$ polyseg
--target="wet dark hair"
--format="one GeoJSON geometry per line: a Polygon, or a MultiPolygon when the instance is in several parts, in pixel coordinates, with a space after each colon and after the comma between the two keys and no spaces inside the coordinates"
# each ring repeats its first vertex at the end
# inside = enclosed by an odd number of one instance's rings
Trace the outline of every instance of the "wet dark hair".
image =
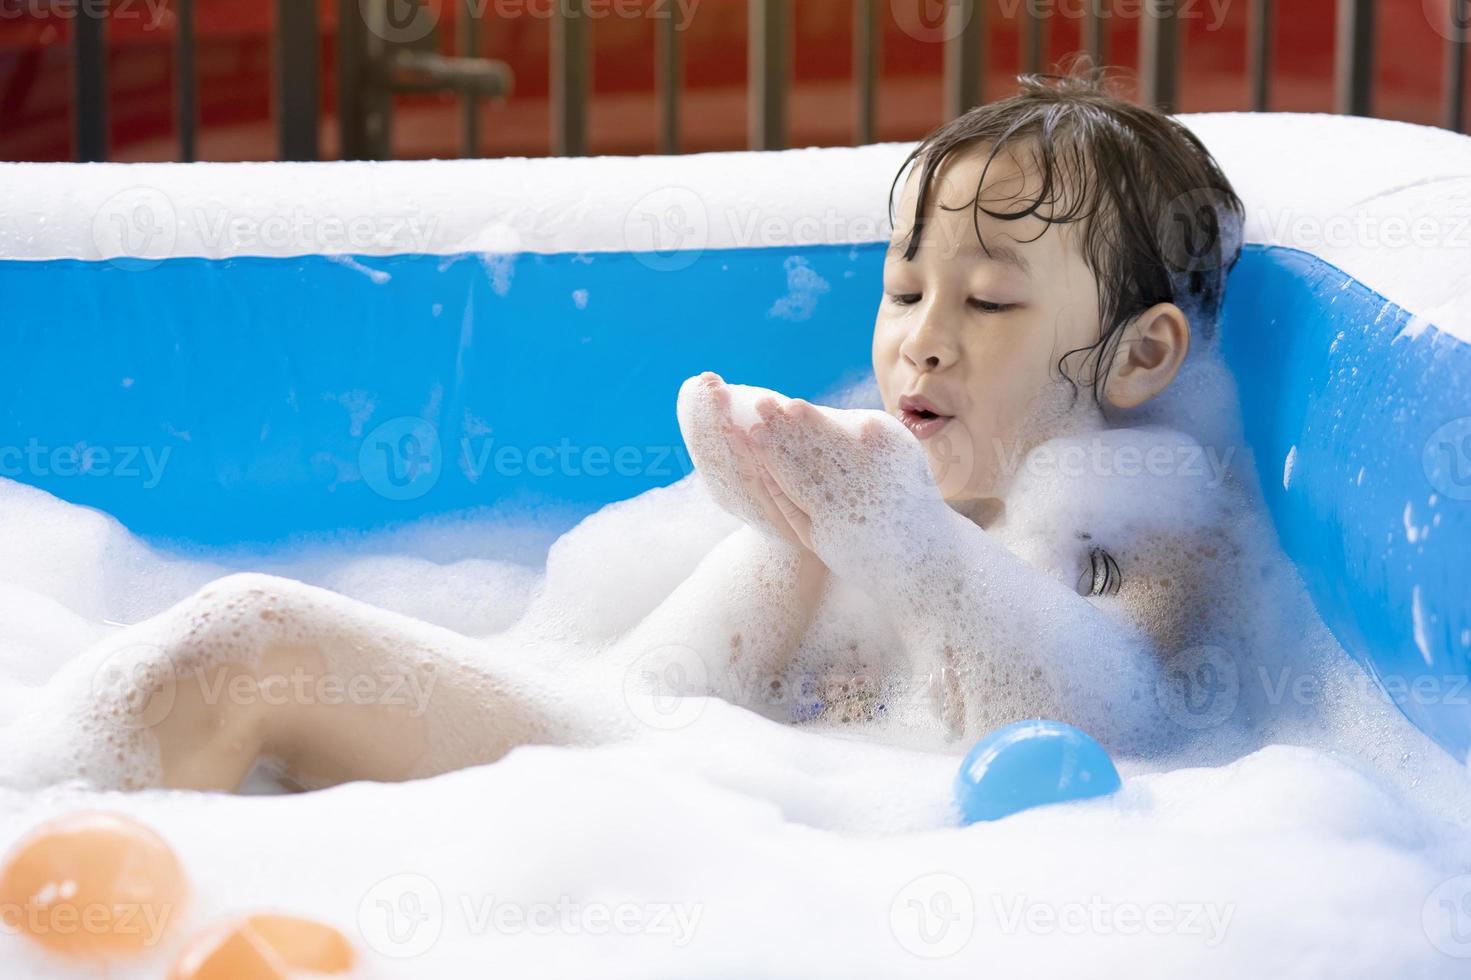
{"type": "Polygon", "coordinates": [[[1080,378],[1102,406],[1102,388],[1127,323],[1160,301],[1179,305],[1206,339],[1213,333],[1227,275],[1239,252],[1243,207],[1231,185],[1200,140],[1176,120],[1152,108],[1136,105],[1114,96],[1106,74],[1079,58],[1057,74],[1019,76],[1019,94],[975,108],[927,136],[908,157],[890,189],[890,216],[901,180],[915,167],[920,181],[913,226],[905,244],[904,259],[913,260],[926,230],[926,209],[934,194],[935,177],[948,159],[981,148],[987,156],[972,202],[950,209],[973,208],[977,239],[989,255],[980,227],[981,215],[1008,222],[1035,215],[1047,225],[1078,223],[1083,258],[1097,280],[1101,331],[1098,343],[1062,353],[1055,367],[1077,392],[1079,383],[1067,370],[1069,359],[1079,356],[1092,373],[1080,378]],[[1034,198],[1017,201],[1011,210],[992,210],[980,197],[992,163],[1005,151],[1041,180],[1034,198]]]}

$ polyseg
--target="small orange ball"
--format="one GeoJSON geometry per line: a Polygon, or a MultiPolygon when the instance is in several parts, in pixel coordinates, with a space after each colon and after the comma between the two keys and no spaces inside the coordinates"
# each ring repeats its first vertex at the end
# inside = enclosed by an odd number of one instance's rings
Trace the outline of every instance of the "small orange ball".
{"type": "Polygon", "coordinates": [[[97,957],[136,954],[156,947],[170,923],[180,914],[188,890],[184,873],[171,848],[153,830],[122,814],[86,812],[66,815],[39,825],[16,844],[0,870],[0,917],[8,931],[19,932],[55,952],[74,956],[97,957]]]}
{"type": "Polygon", "coordinates": [[[308,919],[280,914],[258,913],[242,919],[231,920],[206,930],[190,942],[174,963],[168,980],[289,980],[299,971],[310,971],[313,975],[345,973],[353,967],[356,957],[351,945],[335,927],[308,919]]]}

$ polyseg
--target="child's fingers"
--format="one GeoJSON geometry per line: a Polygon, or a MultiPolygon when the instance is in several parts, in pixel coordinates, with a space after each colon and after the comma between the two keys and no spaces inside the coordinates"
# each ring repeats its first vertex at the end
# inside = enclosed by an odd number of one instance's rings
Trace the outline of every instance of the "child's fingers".
{"type": "Polygon", "coordinates": [[[750,498],[756,502],[769,524],[785,539],[794,544],[802,544],[784,512],[769,491],[762,466],[757,460],[745,436],[735,426],[729,426],[725,432],[735,460],[737,472],[750,498]]]}
{"type": "Polygon", "coordinates": [[[761,433],[759,429],[752,432],[757,438],[748,438],[747,443],[760,468],[760,473],[766,492],[772,499],[804,547],[811,549],[811,517],[792,496],[787,486],[783,484],[778,470],[772,466],[768,449],[759,439],[761,433]]]}
{"type": "Polygon", "coordinates": [[[762,470],[762,479],[768,493],[783,516],[788,526],[793,532],[798,542],[809,551],[813,549],[810,517],[791,500],[768,472],[762,470]]]}

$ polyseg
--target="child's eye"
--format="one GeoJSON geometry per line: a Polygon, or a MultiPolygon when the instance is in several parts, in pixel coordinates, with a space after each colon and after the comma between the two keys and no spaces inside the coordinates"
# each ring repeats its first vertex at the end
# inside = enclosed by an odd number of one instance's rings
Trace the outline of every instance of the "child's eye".
{"type": "Polygon", "coordinates": [[[990,314],[1003,313],[1013,308],[1014,304],[999,303],[972,297],[969,301],[969,305],[980,312],[990,314]]]}
{"type": "Polygon", "coordinates": [[[890,301],[899,306],[911,306],[919,302],[922,298],[922,294],[904,294],[890,293],[889,296],[890,301]]]}

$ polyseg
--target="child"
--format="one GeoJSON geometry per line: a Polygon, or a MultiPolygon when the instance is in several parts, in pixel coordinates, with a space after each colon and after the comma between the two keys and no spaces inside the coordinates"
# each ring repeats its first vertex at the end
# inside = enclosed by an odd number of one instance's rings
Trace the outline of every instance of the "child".
{"type": "MultiPolygon", "coordinates": [[[[579,624],[533,611],[499,648],[290,581],[249,574],[227,578],[68,665],[16,727],[33,747],[12,781],[35,784],[81,775],[98,785],[235,789],[262,758],[299,786],[419,777],[496,759],[521,743],[590,744],[634,734],[669,710],[668,695],[713,694],[786,720],[853,724],[894,737],[970,739],[1016,717],[1051,716],[1075,722],[1115,749],[1149,753],[1179,735],[1178,704],[1163,696],[1165,655],[1199,640],[1190,611],[1228,557],[1211,550],[1231,505],[1219,481],[1187,471],[1132,475],[1124,459],[1181,459],[1200,447],[1165,428],[1122,428],[1176,380],[1196,332],[1211,330],[1239,238],[1240,204],[1206,149],[1176,121],[1110,97],[1090,78],[1025,77],[1019,96],[975,109],[925,139],[906,165],[873,340],[873,367],[885,410],[840,412],[702,377],[687,381],[679,396],[680,425],[709,498],[741,522],[655,608],[630,610],[632,627],[615,636],[578,636],[598,657],[541,664],[520,651],[578,634],[579,624]],[[342,692],[365,679],[424,694],[416,698],[320,696],[324,680],[342,692]]],[[[618,519],[612,507],[569,535],[618,519]]]]}

